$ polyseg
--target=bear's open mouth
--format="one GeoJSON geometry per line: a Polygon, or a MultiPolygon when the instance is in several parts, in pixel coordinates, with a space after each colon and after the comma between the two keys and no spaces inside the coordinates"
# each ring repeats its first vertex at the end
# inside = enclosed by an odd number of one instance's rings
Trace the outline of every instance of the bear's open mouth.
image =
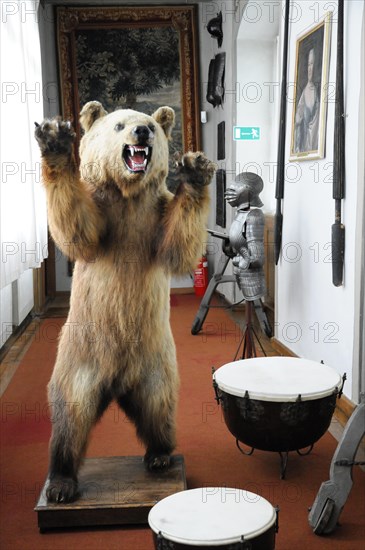
{"type": "Polygon", "coordinates": [[[125,163],[129,171],[134,172],[145,172],[147,168],[149,162],[151,158],[152,151],[152,147],[146,146],[129,145],[125,145],[123,151],[122,156],[125,163]]]}

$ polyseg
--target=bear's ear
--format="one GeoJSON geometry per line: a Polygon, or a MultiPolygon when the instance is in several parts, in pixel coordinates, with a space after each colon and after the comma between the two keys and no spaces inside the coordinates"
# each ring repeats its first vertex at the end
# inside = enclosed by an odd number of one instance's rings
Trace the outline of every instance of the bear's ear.
{"type": "Polygon", "coordinates": [[[98,119],[109,114],[105,110],[100,102],[96,101],[91,101],[86,103],[82,109],[80,115],[80,123],[85,132],[89,131],[94,122],[98,119]]]}
{"type": "Polygon", "coordinates": [[[165,106],[157,109],[151,116],[160,124],[164,131],[165,135],[169,138],[171,134],[172,129],[175,123],[175,114],[174,110],[169,107],[165,106]]]}

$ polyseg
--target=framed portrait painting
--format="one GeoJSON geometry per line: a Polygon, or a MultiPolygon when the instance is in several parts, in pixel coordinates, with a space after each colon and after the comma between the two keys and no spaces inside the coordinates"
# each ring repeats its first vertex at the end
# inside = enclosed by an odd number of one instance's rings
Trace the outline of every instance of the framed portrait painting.
{"type": "Polygon", "coordinates": [[[168,185],[172,192],[177,184],[172,157],[175,151],[200,150],[200,133],[198,60],[195,6],[171,6],[159,7],[126,6],[122,7],[57,7],[57,32],[63,117],[71,120],[75,128],[78,143],[81,136],[79,114],[83,105],[92,100],[99,100],[108,112],[121,108],[128,108],[151,114],[160,106],[167,105],[175,109],[176,121],[170,144],[170,166],[168,185]]]}
{"type": "Polygon", "coordinates": [[[330,45],[331,21],[331,12],[328,12],[320,22],[297,38],[296,47],[294,89],[294,99],[291,134],[290,161],[299,161],[324,158],[325,153],[325,146],[327,107],[329,96],[329,85],[328,80],[330,45]]]}

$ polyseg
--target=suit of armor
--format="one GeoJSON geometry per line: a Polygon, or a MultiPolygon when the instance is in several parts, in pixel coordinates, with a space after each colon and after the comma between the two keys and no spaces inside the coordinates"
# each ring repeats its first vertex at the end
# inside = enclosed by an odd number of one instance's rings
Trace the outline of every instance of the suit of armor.
{"type": "Polygon", "coordinates": [[[237,207],[237,212],[229,231],[230,244],[236,255],[233,259],[234,271],[238,285],[246,301],[251,301],[261,298],[266,292],[265,278],[263,269],[264,261],[264,214],[259,209],[263,204],[258,196],[264,186],[262,180],[257,174],[247,172],[239,175],[226,191],[226,198],[230,205],[237,207]]]}

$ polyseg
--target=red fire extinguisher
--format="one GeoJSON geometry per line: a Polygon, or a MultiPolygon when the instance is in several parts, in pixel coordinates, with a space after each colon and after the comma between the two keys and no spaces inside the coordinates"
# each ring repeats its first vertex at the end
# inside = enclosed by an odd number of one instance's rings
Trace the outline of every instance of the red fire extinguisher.
{"type": "Polygon", "coordinates": [[[196,268],[193,275],[195,296],[203,296],[207,288],[208,284],[208,263],[207,258],[204,254],[200,259],[196,268]]]}

